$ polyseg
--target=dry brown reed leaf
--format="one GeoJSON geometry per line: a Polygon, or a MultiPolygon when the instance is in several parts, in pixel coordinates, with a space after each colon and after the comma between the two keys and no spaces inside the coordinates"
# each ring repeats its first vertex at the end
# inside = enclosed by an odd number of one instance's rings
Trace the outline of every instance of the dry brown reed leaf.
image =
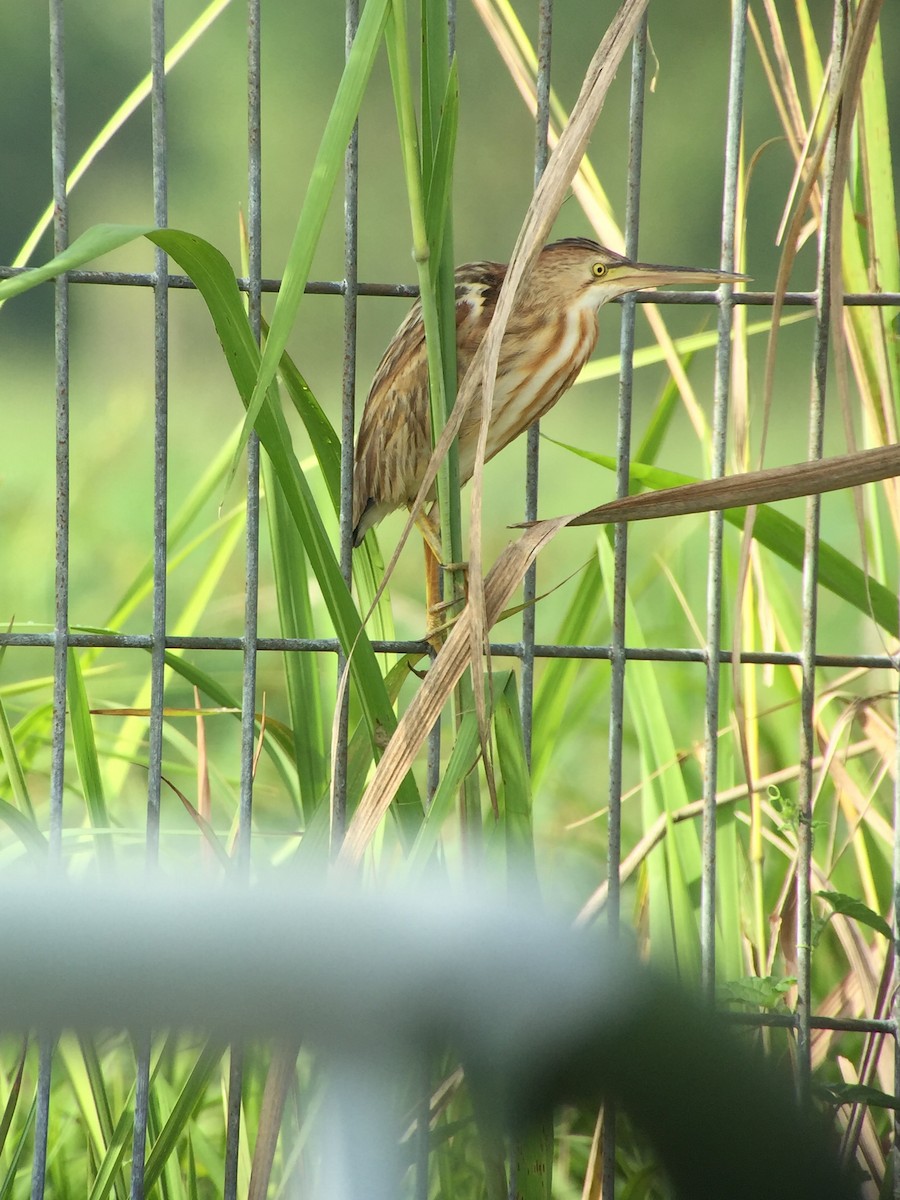
{"type": "MultiPolygon", "coordinates": [[[[827,239],[830,270],[828,277],[822,276],[820,286],[829,302],[835,338],[840,383],[843,369],[840,361],[843,354],[840,234],[848,158],[847,146],[860,93],[861,79],[877,27],[883,0],[861,0],[844,44],[839,64],[834,62],[834,48],[827,73],[828,101],[824,117],[817,111],[809,123],[795,179],[804,178],[789,224],[776,278],[764,373],[762,430],[759,453],[760,465],[764,460],[774,389],[774,376],[779,327],[789,279],[801,241],[808,207],[820,224],[823,214],[828,224],[819,236],[827,239]],[[829,202],[817,208],[816,193],[836,123],[838,131],[833,155],[829,202]],[[814,150],[812,146],[816,130],[819,136],[814,150]]],[[[740,616],[749,579],[755,510],[751,504],[747,513],[739,558],[734,620],[735,637],[742,624],[740,616]]],[[[747,779],[751,779],[751,759],[747,736],[739,658],[736,654],[732,662],[733,702],[738,721],[741,755],[747,779]]],[[[771,22],[776,47],[782,34],[776,16],[771,22]]],[[[792,76],[783,78],[786,92],[796,91],[792,76]]],[[[838,43],[841,36],[836,25],[833,40],[838,43]]]]}
{"type": "MultiPolygon", "coordinates": [[[[385,571],[388,575],[395,565],[401,548],[430,495],[440,466],[459,430],[462,420],[470,409],[479,385],[483,386],[482,411],[489,411],[501,342],[518,291],[542,248],[583,155],[612,79],[635,32],[649,0],[624,0],[592,60],[568,124],[552,154],[528,209],[513,252],[489,330],[458,389],[456,400],[434,449],[395,551],[385,571]]],[[[477,565],[470,551],[470,592],[475,579],[477,565]]],[[[479,479],[478,467],[483,465],[483,450],[473,480],[473,498],[479,479]]]]}
{"type": "Polygon", "coordinates": [[[265,1083],[254,1151],[247,1200],[265,1200],[269,1192],[269,1183],[286,1100],[294,1075],[300,1047],[299,1042],[290,1045],[280,1044],[275,1047],[265,1083]]]}
{"type": "MultiPolygon", "coordinates": [[[[529,61],[511,30],[504,21],[503,6],[496,0],[471,0],[484,24],[532,116],[537,113],[537,93],[535,73],[536,59],[529,61]]],[[[658,306],[649,302],[641,303],[640,309],[663,353],[666,364],[677,387],[689,419],[699,440],[704,443],[708,440],[709,431],[705,415],[689,379],[683,363],[658,306]]],[[[589,159],[583,158],[571,182],[572,191],[601,243],[621,253],[625,251],[624,236],[611,213],[603,190],[589,159]]],[[[552,115],[548,129],[548,141],[551,149],[555,148],[561,135],[552,115]]]]}
{"type": "MultiPolygon", "coordinates": [[[[860,82],[878,22],[883,0],[861,0],[841,64],[833,81],[826,114],[822,120],[819,140],[814,150],[809,150],[804,183],[800,191],[786,235],[784,251],[778,269],[772,314],[772,326],[766,360],[764,394],[765,424],[774,389],[774,369],[778,329],[788,282],[793,266],[807,209],[818,185],[820,173],[833,127],[839,116],[848,137],[859,96],[860,82]]],[[[843,198],[844,179],[836,174],[830,215],[831,235],[839,230],[843,198]]],[[[839,270],[840,256],[838,252],[833,256],[835,268],[839,270]]],[[[818,118],[813,118],[810,129],[818,123],[818,118]]]]}
{"type": "MultiPolygon", "coordinates": [[[[690,803],[677,810],[661,813],[629,853],[621,860],[619,868],[619,885],[624,885],[648,856],[651,851],[667,837],[670,829],[681,822],[702,818],[705,808],[705,801],[701,799],[690,803]]],[[[604,880],[584,904],[575,918],[576,927],[585,926],[598,918],[604,910],[609,895],[609,880],[604,880]]],[[[756,792],[764,792],[771,786],[795,780],[801,769],[795,765],[767,775],[753,782],[756,792]]],[[[744,783],[716,794],[716,806],[722,808],[747,798],[750,789],[744,783]]],[[[847,747],[844,752],[846,758],[856,757],[872,751],[872,741],[864,740],[847,747]]],[[[598,814],[573,823],[570,828],[585,823],[598,814]]],[[[813,762],[814,769],[818,769],[823,761],[820,755],[813,762]]]]}
{"type": "MultiPolygon", "coordinates": [[[[466,629],[469,641],[469,657],[474,665],[487,650],[488,628],[486,581],[483,576],[481,531],[482,483],[487,433],[501,342],[518,292],[545,242],[586,149],[592,131],[612,81],[647,6],[649,0],[625,0],[611,22],[591,62],[568,124],[553,152],[529,206],[512,255],[489,330],[460,385],[453,409],[435,446],[396,549],[385,571],[386,578],[393,569],[402,547],[431,492],[439,468],[481,386],[481,424],[472,483],[467,621],[458,620],[455,630],[466,629]]],[[[394,792],[383,802],[369,787],[364,799],[377,814],[372,822],[362,803],[351,825],[357,839],[362,825],[373,831],[394,792]]],[[[487,742],[487,717],[483,688],[473,688],[482,746],[487,742]]],[[[451,642],[460,651],[460,642],[452,636],[440,654],[444,655],[451,642]]],[[[450,687],[458,681],[466,664],[465,657],[450,687]]],[[[348,848],[342,857],[353,857],[348,848]]],[[[440,706],[434,712],[432,723],[440,711],[440,706]]],[[[392,739],[393,744],[400,732],[399,727],[392,739]]],[[[384,777],[380,769],[374,778],[384,777]]]]}
{"type": "MultiPolygon", "coordinates": [[[[518,293],[546,240],[583,157],[612,80],[638,28],[649,0],[625,0],[613,19],[590,64],[567,125],[553,151],[531,201],[513,251],[490,328],[483,344],[483,355],[477,356],[468,374],[481,371],[481,413],[472,484],[469,559],[470,657],[474,666],[483,653],[489,657],[487,612],[482,556],[482,527],[483,473],[494,388],[502,339],[518,293]]],[[[487,716],[483,689],[477,686],[473,689],[482,745],[487,741],[487,716]]],[[[466,392],[475,388],[467,375],[457,406],[464,402],[466,392]]]]}
{"type": "MultiPolygon", "coordinates": [[[[484,618],[486,630],[497,620],[531,563],[561,529],[576,525],[610,523],[733,508],[830,491],[900,475],[900,444],[834,458],[753,472],[624,498],[581,513],[533,523],[519,539],[505,548],[484,581],[484,618]]],[[[389,742],[348,829],[339,859],[348,863],[358,862],[449,696],[467,666],[476,619],[470,599],[389,742]]]]}
{"type": "MultiPolygon", "coordinates": [[[[867,736],[873,740],[880,756],[882,765],[892,779],[896,779],[896,746],[897,728],[880,710],[867,703],[858,710],[858,719],[861,727],[867,736]]],[[[882,833],[886,844],[890,844],[892,835],[891,825],[885,821],[882,826],[882,833]]]]}
{"type": "Polygon", "coordinates": [[[651,519],[685,514],[746,507],[768,502],[825,493],[900,475],[900,445],[895,444],[856,452],[846,455],[739,474],[622,498],[570,518],[567,523],[572,526],[651,519]]]}
{"type": "MultiPolygon", "coordinates": [[[[359,861],[433,725],[470,661],[474,621],[473,604],[470,599],[391,738],[347,830],[338,858],[338,862],[355,863],[359,861]]],[[[484,622],[488,630],[496,620],[539,552],[567,522],[567,517],[541,523],[505,548],[484,581],[484,622]]]]}

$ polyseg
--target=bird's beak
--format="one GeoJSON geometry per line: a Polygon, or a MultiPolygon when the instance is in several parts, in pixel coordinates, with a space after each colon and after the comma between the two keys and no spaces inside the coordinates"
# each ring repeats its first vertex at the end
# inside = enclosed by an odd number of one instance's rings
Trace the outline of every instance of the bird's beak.
{"type": "Polygon", "coordinates": [[[714,284],[745,281],[750,279],[748,275],[705,268],[700,268],[629,262],[612,267],[606,277],[606,281],[614,285],[621,294],[628,292],[658,287],[665,285],[714,284]]]}

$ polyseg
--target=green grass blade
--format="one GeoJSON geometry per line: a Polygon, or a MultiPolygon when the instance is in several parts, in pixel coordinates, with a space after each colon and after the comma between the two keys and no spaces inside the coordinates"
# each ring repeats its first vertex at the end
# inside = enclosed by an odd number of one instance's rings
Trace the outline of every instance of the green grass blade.
{"type": "Polygon", "coordinates": [[[176,1150],[179,1140],[184,1134],[189,1121],[203,1099],[210,1081],[217,1069],[225,1051],[221,1043],[209,1041],[202,1050],[172,1109],[155,1139],[147,1157],[144,1175],[144,1188],[149,1193],[169,1163],[176,1150]]]}
{"type": "MultiPolygon", "coordinates": [[[[71,1035],[65,1034],[60,1038],[57,1048],[71,1091],[75,1098],[81,1118],[81,1127],[89,1139],[89,1147],[98,1164],[102,1164],[108,1157],[111,1144],[115,1137],[111,1108],[104,1080],[104,1071],[94,1046],[88,1039],[82,1039],[78,1043],[71,1035]]],[[[123,1200],[127,1195],[124,1177],[110,1176],[110,1183],[114,1184],[118,1196],[123,1200]]],[[[120,1166],[124,1145],[118,1152],[118,1162],[120,1166]]],[[[130,1133],[132,1122],[126,1123],[126,1130],[130,1133]]]]}
{"type": "Polygon", "coordinates": [[[12,1152],[7,1173],[0,1183],[0,1200],[8,1200],[21,1192],[15,1192],[19,1171],[19,1166],[26,1148],[31,1149],[31,1140],[30,1135],[36,1115],[37,1095],[35,1095],[12,1152]]]}
{"type": "MultiPolygon", "coordinates": [[[[222,577],[240,542],[245,525],[245,512],[242,505],[239,510],[214,524],[207,532],[194,541],[198,545],[209,535],[219,539],[177,618],[170,622],[170,629],[176,636],[190,636],[194,634],[210,603],[220,591],[222,577]]],[[[129,716],[123,720],[115,741],[113,758],[108,767],[107,776],[111,793],[116,794],[122,787],[129,768],[129,761],[136,753],[147,728],[148,718],[143,716],[129,716]]],[[[151,694],[150,672],[134,697],[131,707],[138,709],[149,709],[151,694]]],[[[193,549],[192,545],[186,548],[186,555],[193,549]]],[[[168,564],[171,570],[175,562],[168,564]]]]}
{"type": "Polygon", "coordinates": [[[34,821],[34,810],[31,800],[24,769],[21,763],[5,707],[0,698],[0,760],[4,763],[12,793],[21,814],[34,821]]]}
{"type": "Polygon", "coordinates": [[[425,221],[429,247],[436,261],[441,261],[444,235],[447,226],[452,195],[453,173],[458,126],[459,104],[459,87],[457,62],[454,57],[448,73],[445,93],[440,109],[440,122],[430,164],[426,158],[425,191],[425,221]]]}
{"type": "Polygon", "coordinates": [[[9,1094],[0,1119],[0,1154],[4,1151],[14,1116],[21,1094],[21,1088],[27,1056],[27,1039],[21,1053],[14,1077],[10,1086],[9,1094]]]}
{"type": "Polygon", "coordinates": [[[246,445],[250,432],[256,425],[295,321],[335,184],[344,166],[344,156],[383,34],[392,0],[367,0],[335,97],[315,160],[306,194],[289,253],[258,372],[247,398],[247,413],[229,478],[234,476],[239,455],[246,445]]]}
{"type": "MultiPolygon", "coordinates": [[[[289,399],[303,423],[323,476],[335,512],[339,512],[340,494],[340,437],[290,356],[284,352],[279,367],[279,372],[289,399]]],[[[263,334],[268,334],[268,324],[262,319],[263,334]]]]}
{"type": "MultiPolygon", "coordinates": [[[[64,1068],[68,1084],[80,1112],[82,1129],[99,1155],[104,1152],[110,1125],[104,1130],[100,1109],[92,1092],[92,1080],[87,1065],[87,1060],[80,1048],[77,1040],[70,1034],[63,1034],[57,1044],[57,1055],[64,1068]]],[[[101,1085],[101,1093],[104,1115],[108,1116],[108,1104],[101,1085]]]]}
{"type": "MultiPolygon", "coordinates": [[[[339,638],[348,654],[352,647],[351,671],[374,745],[379,745],[385,731],[392,733],[397,724],[370,643],[361,628],[359,616],[348,591],[307,482],[293,452],[288,427],[281,409],[267,401],[260,409],[255,426],[261,442],[271,460],[293,520],[297,526],[339,638]]],[[[155,231],[151,237],[190,275],[205,298],[243,401],[248,405],[256,378],[259,353],[247,320],[231,267],[219,251],[201,239],[176,231],[155,231]]],[[[398,795],[398,815],[417,826],[422,810],[415,784],[408,775],[398,795]]],[[[273,343],[271,334],[266,349],[273,343]]]]}
{"type": "MultiPolygon", "coordinates": [[[[736,979],[744,973],[743,947],[742,886],[744,875],[737,819],[736,806],[729,804],[718,807],[716,821],[716,965],[718,979],[736,979]]],[[[718,754],[717,787],[721,792],[735,784],[736,768],[734,757],[734,742],[731,736],[719,737],[718,754]]],[[[731,683],[728,672],[722,672],[720,678],[720,711],[732,712],[731,683]]]]}
{"type": "Polygon", "coordinates": [[[457,794],[466,777],[477,763],[480,751],[477,718],[471,710],[462,717],[450,755],[442,773],[439,785],[415,840],[404,861],[403,872],[406,879],[413,880],[420,878],[425,871],[440,837],[443,824],[454,811],[457,794]]]}
{"type": "MultiPolygon", "coordinates": [[[[578,660],[571,658],[550,659],[543,672],[535,695],[533,723],[532,764],[531,778],[533,789],[538,788],[558,744],[566,714],[569,710],[575,680],[583,665],[578,660]]],[[[598,561],[593,557],[581,574],[576,590],[557,633],[556,642],[564,645],[585,644],[596,640],[598,601],[604,585],[598,561]]]]}
{"type": "MultiPolygon", "coordinates": [[[[603,356],[592,360],[583,369],[576,380],[576,384],[617,377],[620,369],[620,358],[618,354],[603,356]]],[[[696,352],[716,348],[719,333],[715,330],[707,330],[673,339],[673,345],[679,356],[692,355],[696,352]]],[[[640,347],[634,351],[634,365],[636,369],[666,362],[666,354],[657,342],[650,346],[640,347]]],[[[772,322],[765,320],[748,324],[747,336],[769,334],[772,322]]],[[[807,312],[785,314],[780,321],[780,327],[811,319],[807,312]]]]}
{"type": "Polygon", "coordinates": [[[47,853],[48,844],[42,832],[31,819],[14,806],[0,797],[0,821],[4,822],[12,832],[17,835],[27,851],[37,854],[42,861],[47,853]]]}
{"type": "MultiPolygon", "coordinates": [[[[650,940],[655,961],[677,972],[683,981],[693,983],[699,978],[699,937],[691,892],[700,879],[701,855],[697,829],[687,821],[676,826],[669,820],[667,836],[648,856],[650,940]]],[[[689,799],[655,664],[638,660],[627,663],[626,699],[640,754],[642,783],[641,798],[644,830],[651,828],[660,814],[670,814],[686,806],[689,799]]],[[[626,621],[630,646],[643,648],[646,644],[629,594],[626,590],[626,621]]],[[[603,577],[611,580],[614,573],[612,550],[606,538],[600,536],[597,543],[603,577]]],[[[606,587],[605,594],[612,610],[612,588],[606,587]]]]}
{"type": "MultiPolygon", "coordinates": [[[[167,559],[169,571],[176,565],[176,553],[199,515],[208,509],[213,498],[219,492],[233,453],[239,431],[236,428],[198,480],[176,513],[170,515],[167,525],[167,559]]],[[[119,628],[145,596],[151,592],[153,583],[153,562],[152,557],[147,560],[126,590],[115,609],[106,622],[111,629],[119,628]]],[[[193,549],[214,532],[221,532],[221,522],[217,520],[214,526],[208,526],[204,538],[192,540],[191,545],[193,549]]]]}
{"type": "Polygon", "coordinates": [[[242,505],[239,510],[217,523],[220,539],[172,627],[172,632],[177,636],[189,636],[195,632],[210,604],[220,592],[223,575],[241,543],[245,527],[245,513],[242,505]]]}
{"type": "Polygon", "coordinates": [[[188,1162],[187,1187],[189,1200],[199,1200],[198,1182],[197,1178],[196,1165],[192,1139],[189,1131],[188,1138],[188,1162]]]}
{"type": "MultiPolygon", "coordinates": [[[[70,194],[104,148],[150,95],[152,86],[152,74],[148,73],[132,91],[98,132],[66,177],[66,195],[70,194]]],[[[228,6],[232,0],[212,0],[168,51],[164,59],[164,74],[170,72],[228,6]]],[[[14,267],[25,266],[43,235],[51,227],[55,205],[51,202],[44,211],[13,262],[14,267]]]]}
{"type": "Polygon", "coordinates": [[[495,673],[493,684],[494,707],[493,722],[497,751],[497,763],[503,784],[501,816],[505,839],[508,878],[521,884],[534,885],[536,881],[532,816],[532,787],[525,751],[515,673],[511,671],[495,673]]]}
{"type": "MultiPolygon", "coordinates": [[[[340,438],[291,358],[286,352],[282,357],[279,372],[286,393],[304,425],[328,491],[335,513],[339,513],[340,483],[340,438]]],[[[360,609],[367,612],[370,608],[383,572],[383,564],[377,552],[375,539],[370,537],[355,552],[353,558],[353,574],[358,593],[360,609]]],[[[384,592],[370,620],[370,627],[374,636],[388,640],[395,636],[388,595],[384,592]]],[[[263,322],[264,332],[269,327],[263,322]]]]}
{"type": "Polygon", "coordinates": [[[130,1149],[134,1124],[132,1108],[134,1092],[132,1088],[109,1140],[105,1153],[100,1161],[88,1200],[106,1200],[122,1176],[122,1166],[126,1153],[130,1149]]]}
{"type": "Polygon", "coordinates": [[[90,822],[95,831],[95,839],[101,864],[108,870],[114,866],[114,855],[110,824],[90,710],[78,655],[71,647],[68,652],[67,691],[72,739],[79,776],[90,822]]]}
{"type": "Polygon", "coordinates": [[[0,304],[13,297],[20,294],[69,270],[75,269],[152,231],[153,226],[98,224],[87,230],[72,242],[69,247],[42,266],[24,271],[20,274],[0,281],[0,304]]]}
{"type": "MultiPolygon", "coordinates": [[[[328,749],[319,675],[314,655],[285,652],[283,658],[287,698],[301,806],[307,822],[327,793],[328,781],[328,749]]],[[[272,554],[281,637],[289,638],[311,637],[314,631],[304,546],[292,521],[269,459],[265,456],[262,463],[269,533],[272,554]]]]}
{"type": "MultiPolygon", "coordinates": [[[[680,389],[671,374],[666,381],[662,394],[654,409],[640,444],[632,457],[640,463],[654,464],[658,455],[680,402],[680,389]]],[[[686,373],[693,359],[693,352],[687,352],[680,360],[686,373]]]]}
{"type": "Polygon", "coordinates": [[[554,1130],[552,1116],[547,1116],[523,1137],[515,1139],[514,1148],[516,1164],[515,1177],[516,1181],[515,1200],[551,1200],[554,1153],[554,1130]]]}

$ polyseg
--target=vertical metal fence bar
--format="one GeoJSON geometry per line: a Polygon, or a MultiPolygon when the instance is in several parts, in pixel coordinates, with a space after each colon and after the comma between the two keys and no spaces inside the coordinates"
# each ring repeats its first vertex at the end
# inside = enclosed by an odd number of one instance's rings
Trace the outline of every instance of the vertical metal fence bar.
{"type": "MultiPolygon", "coordinates": [[[[245,876],[249,868],[255,734],[259,574],[259,519],[260,515],[259,464],[259,441],[254,431],[248,439],[245,562],[245,610],[243,651],[241,746],[241,773],[236,861],[240,875],[245,876]]],[[[259,97],[250,101],[250,118],[259,121],[259,97]]],[[[259,77],[258,57],[255,69],[247,72],[258,87],[259,77]]],[[[249,53],[255,53],[251,34],[249,53]]]]}
{"type": "MultiPolygon", "coordinates": [[[[247,516],[245,562],[245,621],[243,647],[241,746],[241,775],[238,829],[235,856],[238,876],[242,879],[249,877],[254,767],[259,580],[260,474],[260,452],[258,438],[254,432],[248,442],[247,516]]],[[[248,218],[247,222],[248,256],[248,316],[256,341],[260,339],[261,319],[261,17],[259,0],[247,0],[247,76],[248,218]]],[[[238,1187],[244,1051],[242,1045],[234,1043],[230,1046],[223,1194],[224,1200],[236,1200],[238,1187]]]]}
{"type": "MultiPolygon", "coordinates": [[[[358,292],[358,194],[359,172],[358,121],[353,128],[345,156],[344,221],[343,354],[341,426],[340,557],[342,575],[349,588],[352,578],[352,519],[358,292]]],[[[345,693],[339,717],[336,752],[334,757],[333,806],[331,816],[332,849],[336,852],[342,841],[346,826],[347,755],[349,728],[349,693],[345,693]]],[[[359,20],[359,0],[345,0],[345,58],[349,57],[359,20]]],[[[347,662],[342,652],[336,661],[339,680],[347,662]]]]}
{"type": "MultiPolygon", "coordinates": [[[[59,861],[62,856],[62,817],[65,774],[67,656],[68,646],[69,530],[69,296],[67,279],[63,276],[56,280],[54,295],[54,325],[56,373],[56,457],[55,611],[53,712],[51,736],[50,815],[49,839],[52,857],[59,861]]],[[[67,152],[64,31],[63,0],[51,0],[50,13],[52,136],[52,165],[54,208],[54,253],[59,253],[68,246],[67,152]]]]}
{"type": "MultiPolygon", "coordinates": [[[[553,0],[540,0],[538,19],[538,63],[536,89],[534,184],[536,188],[545,169],[549,155],[548,135],[550,106],[553,0]]],[[[526,761],[530,762],[531,756],[534,688],[537,566],[536,562],[529,567],[523,582],[522,645],[520,709],[526,761]]],[[[525,520],[537,520],[538,507],[540,424],[536,422],[528,428],[526,449],[525,520]]]]}
{"type": "MultiPolygon", "coordinates": [[[[153,601],[151,667],[151,707],[149,733],[149,773],[146,852],[148,864],[154,865],[158,856],[162,759],[163,704],[166,623],[167,511],[168,305],[168,265],[166,253],[158,247],[155,252],[154,310],[155,425],[154,444],[153,601]]],[[[161,229],[168,224],[168,204],[165,51],[165,0],[153,0],[151,21],[152,91],[151,100],[154,224],[161,229]]]]}
{"type": "MultiPolygon", "coordinates": [[[[716,796],[718,781],[719,696],[721,668],[719,653],[721,640],[723,512],[710,513],[707,579],[707,632],[706,717],[704,771],[704,807],[702,837],[701,923],[701,986],[709,1001],[714,997],[716,965],[716,796]]],[[[725,271],[735,270],[735,227],[740,154],[746,48],[746,0],[733,0],[728,105],[727,111],[720,266],[725,271]]],[[[726,461],[731,358],[732,288],[724,284],[720,290],[717,352],[715,370],[711,475],[717,478],[725,474],[726,461]]]]}
{"type": "MultiPolygon", "coordinates": [[[[255,736],[259,579],[260,455],[258,436],[253,432],[248,439],[245,559],[245,600],[242,677],[241,770],[236,861],[239,876],[245,879],[249,872],[255,736]]],[[[258,0],[248,0],[247,84],[248,94],[248,208],[252,217],[248,227],[250,294],[249,316],[257,340],[260,326],[260,191],[261,169],[259,160],[261,141],[260,74],[260,16],[258,0]]]]}
{"type": "MultiPolygon", "coordinates": [[[[801,660],[802,665],[798,845],[796,900],[797,907],[798,1049],[798,1092],[804,1101],[809,1097],[811,1066],[811,902],[813,771],[812,763],[816,748],[814,718],[816,675],[818,551],[821,505],[820,495],[807,498],[801,595],[802,605],[801,660]]],[[[809,421],[808,458],[822,458],[831,308],[830,281],[831,271],[833,192],[836,185],[833,172],[837,127],[832,130],[822,170],[822,207],[816,283],[817,306],[809,421]]],[[[830,91],[834,90],[843,53],[845,0],[835,0],[830,91]]]]}
{"type": "MultiPolygon", "coordinates": [[[[617,936],[620,918],[621,809],[626,655],[627,546],[628,526],[618,523],[614,528],[614,579],[613,614],[610,643],[609,808],[608,831],[608,919],[613,936],[617,936]]],[[[632,60],[629,130],[630,137],[626,195],[625,254],[637,259],[640,212],[643,122],[646,69],[647,18],[645,14],[634,40],[632,60]]],[[[632,407],[633,357],[636,306],[634,296],[625,296],[622,301],[618,416],[616,450],[616,495],[621,498],[629,493],[632,407]]],[[[602,1135],[602,1200],[613,1200],[615,1193],[615,1174],[616,1116],[614,1107],[608,1103],[605,1108],[602,1135]]]]}
{"type": "MultiPolygon", "coordinates": [[[[62,867],[62,824],[65,775],[69,560],[69,353],[68,284],[65,275],[56,279],[54,297],[54,331],[56,376],[55,453],[56,490],[54,655],[50,774],[49,859],[54,866],[62,867]]],[[[67,134],[63,0],[49,0],[49,24],[52,182],[54,205],[54,253],[59,253],[68,246],[67,155],[67,134]]],[[[53,1049],[53,1036],[43,1033],[40,1040],[31,1189],[32,1200],[42,1200],[45,1187],[53,1049]]]]}
{"type": "MultiPolygon", "coordinates": [[[[167,448],[168,384],[168,265],[166,253],[158,247],[155,252],[154,305],[154,468],[152,633],[151,650],[151,697],[148,737],[148,781],[145,858],[149,870],[156,867],[159,853],[165,659],[167,575],[167,448]]],[[[165,60],[165,0],[151,0],[151,126],[154,223],[159,229],[166,226],[168,218],[167,138],[165,60]]],[[[131,1200],[140,1200],[144,1195],[144,1176],[148,1116],[151,1039],[148,1034],[137,1043],[135,1094],[135,1115],[132,1150],[131,1200]]]]}

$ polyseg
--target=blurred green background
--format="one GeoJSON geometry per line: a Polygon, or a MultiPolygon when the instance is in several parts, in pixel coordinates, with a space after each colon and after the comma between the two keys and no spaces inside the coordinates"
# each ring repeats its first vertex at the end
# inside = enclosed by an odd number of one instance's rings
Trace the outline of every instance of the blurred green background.
{"type": "MultiPolygon", "coordinates": [[[[71,292],[71,624],[102,625],[150,552],[152,540],[153,338],[151,290],[73,285],[71,292]]],[[[645,119],[640,256],[650,260],[712,265],[718,263],[731,7],[722,0],[650,5],[651,54],[645,119]]],[[[0,514],[0,618],[42,624],[54,619],[54,392],[52,288],[44,287],[4,307],[0,317],[0,514]]],[[[239,263],[238,212],[246,202],[246,12],[235,0],[168,78],[169,223],[208,239],[239,263]]],[[[343,62],[343,5],[266,1],[262,19],[263,273],[279,276],[343,62]]],[[[533,123],[471,4],[459,0],[460,123],[454,202],[456,260],[508,257],[533,186],[533,123]]],[[[48,34],[44,5],[0,6],[0,37],[7,51],[0,81],[0,139],[3,173],[0,261],[10,263],[50,197],[48,34]]],[[[169,504],[174,513],[243,414],[206,311],[196,294],[176,290],[171,297],[169,423],[169,504]]],[[[70,164],[149,67],[149,6],[128,0],[69,0],[65,7],[70,164]]],[[[387,65],[382,54],[365,97],[360,124],[360,279],[413,282],[410,230],[387,65]]],[[[744,151],[755,160],[747,191],[747,264],[757,289],[772,289],[779,252],[774,240],[794,172],[757,53],[748,40],[744,151]]],[[[656,602],[668,586],[656,556],[663,552],[693,611],[703,611],[706,518],[696,516],[665,528],[637,526],[631,538],[632,575],[642,582],[639,612],[649,644],[696,645],[696,635],[676,604],[656,602]]],[[[145,105],[100,157],[71,197],[70,236],[98,222],[151,222],[150,107],[145,105]]],[[[782,332],[767,464],[805,459],[812,322],[782,332]]],[[[333,421],[339,423],[342,313],[339,297],[306,297],[292,339],[290,352],[333,421]]],[[[617,7],[613,0],[564,0],[556,5],[552,78],[564,105],[571,107],[590,58],[617,7]]],[[[612,452],[617,384],[608,381],[576,387],[542,425],[547,435],[597,451],[612,452]]],[[[587,508],[612,496],[612,477],[545,442],[541,461],[540,512],[545,516],[587,508]]],[[[628,160],[628,65],[620,71],[591,143],[590,157],[621,218],[628,160]]],[[[524,442],[508,449],[488,469],[485,551],[490,562],[522,513],[524,442]]],[[[381,352],[408,307],[404,300],[365,298],[360,301],[357,404],[360,408],[381,352]]],[[[240,545],[199,626],[205,634],[239,634],[243,624],[243,565],[240,545]]],[[[418,636],[423,628],[419,547],[409,546],[392,589],[398,635],[418,636]]],[[[555,587],[592,556],[596,533],[582,529],[561,535],[540,561],[539,592],[555,587]]],[[[881,22],[893,128],[900,128],[900,10],[886,4],[881,22]]],[[[859,536],[849,499],[826,498],[822,524],[830,540],[859,562],[859,536]]],[[[311,277],[342,277],[342,196],[336,194],[311,277]]],[[[669,432],[659,465],[700,474],[704,463],[683,414],[669,432]]],[[[212,542],[171,574],[169,603],[171,627],[214,549],[212,542]]],[[[147,664],[108,654],[102,700],[122,703],[147,664]]],[[[849,646],[846,614],[831,624],[826,599],[821,649],[881,649],[864,622],[849,646]]],[[[635,445],[668,375],[660,367],[636,375],[635,445]]],[[[49,671],[50,653],[28,650],[6,656],[6,678],[32,678],[49,671]]],[[[555,640],[571,583],[538,606],[538,640],[555,640]]],[[[663,311],[675,334],[715,325],[714,311],[694,306],[663,311]]],[[[166,20],[170,45],[202,10],[196,0],[170,0],[166,20]]],[[[136,243],[102,264],[124,270],[152,270],[151,247],[136,243]]],[[[558,236],[591,233],[575,199],[568,200],[556,226],[558,236]]],[[[711,353],[690,368],[700,403],[711,414],[711,353]]],[[[278,633],[270,573],[265,562],[259,631],[278,633]]],[[[239,657],[202,658],[225,684],[238,686],[239,657]]],[[[758,337],[751,363],[752,402],[759,414],[765,339],[758,337]]],[[[618,345],[618,308],[601,313],[601,355],[618,345]]],[[[812,287],[815,247],[802,250],[791,287],[812,287]]],[[[828,450],[845,449],[839,410],[833,404],[828,421],[828,450]]],[[[814,5],[823,48],[830,40],[831,6],[814,5]]],[[[572,783],[593,769],[579,752],[564,768],[572,783]]],[[[149,599],[127,622],[130,632],[149,629],[149,599]]],[[[529,34],[536,34],[536,3],[515,5],[529,34]]],[[[262,686],[278,689],[276,662],[263,659],[262,686]]],[[[399,517],[385,522],[381,541],[389,551],[401,524],[399,517]]],[[[797,50],[791,4],[781,4],[786,36],[797,50]]],[[[509,620],[495,635],[517,639],[519,623],[509,620]]],[[[48,234],[32,261],[42,261],[53,252],[48,234]]],[[[217,503],[210,503],[202,524],[217,522],[217,503]]],[[[783,571],[799,598],[799,576],[783,571]]],[[[638,340],[649,341],[646,324],[639,320],[638,340]]],[[[224,507],[241,502],[235,485],[224,507]]]]}

